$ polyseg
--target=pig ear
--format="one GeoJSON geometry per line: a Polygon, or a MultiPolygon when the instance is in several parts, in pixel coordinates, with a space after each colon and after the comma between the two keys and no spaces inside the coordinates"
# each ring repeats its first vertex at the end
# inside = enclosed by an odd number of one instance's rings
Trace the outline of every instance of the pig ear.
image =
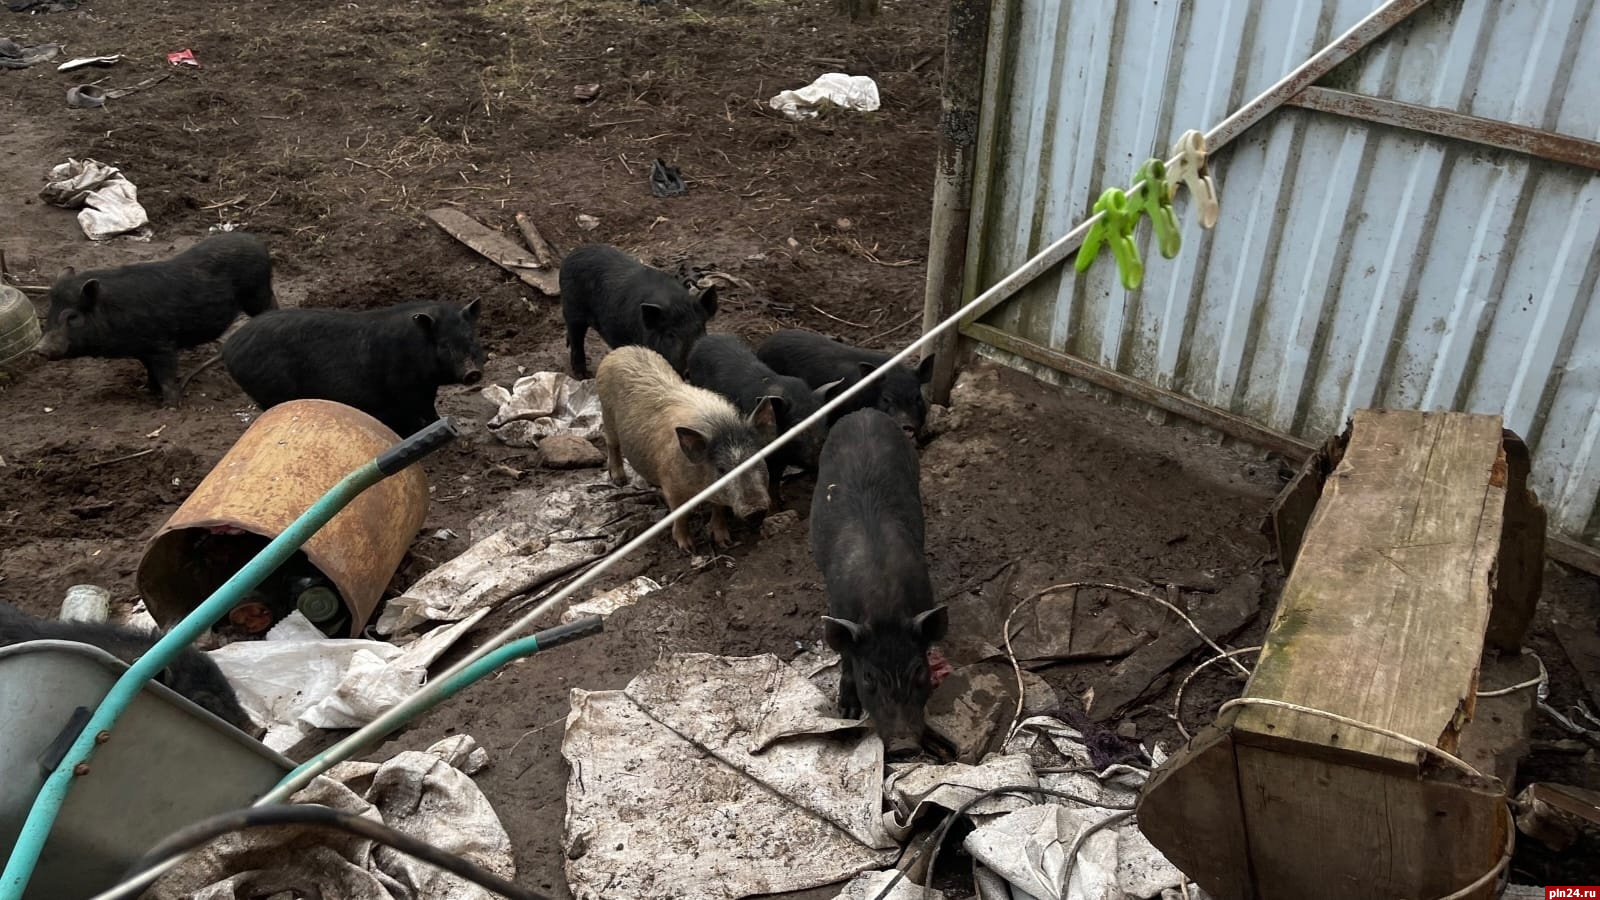
{"type": "Polygon", "coordinates": [[[855,622],[836,618],[829,616],[822,616],[825,628],[825,643],[833,650],[841,653],[859,643],[864,633],[863,627],[855,622]]]}
{"type": "Polygon", "coordinates": [[[662,320],[664,313],[662,307],[656,304],[647,303],[641,305],[640,309],[643,323],[648,328],[656,328],[662,320]]]}
{"type": "Polygon", "coordinates": [[[479,299],[474,299],[465,305],[461,311],[463,316],[470,322],[476,321],[479,310],[479,299]]]}
{"type": "Polygon", "coordinates": [[[58,277],[58,280],[68,278],[76,274],[76,270],[74,266],[69,265],[64,268],[58,277]]]}
{"type": "Polygon", "coordinates": [[[749,416],[749,420],[757,429],[767,432],[776,431],[777,416],[784,406],[785,402],[781,396],[767,395],[760,398],[755,408],[749,416]]]}
{"type": "Polygon", "coordinates": [[[934,370],[935,356],[929,355],[922,360],[919,365],[917,370],[920,383],[925,384],[930,383],[934,370]]]}
{"type": "Polygon", "coordinates": [[[814,394],[825,401],[831,399],[838,389],[843,383],[845,379],[839,379],[818,387],[814,390],[814,394]]]}
{"type": "Polygon", "coordinates": [[[946,605],[939,605],[916,616],[912,621],[912,627],[922,640],[930,643],[942,639],[948,630],[948,610],[946,605]]]}
{"type": "Polygon", "coordinates": [[[859,365],[859,371],[863,377],[871,374],[877,367],[874,363],[868,362],[861,362],[859,365]]]}
{"type": "Polygon", "coordinates": [[[435,318],[430,313],[419,312],[412,316],[413,320],[425,331],[431,333],[435,324],[435,318]]]}
{"type": "Polygon", "coordinates": [[[692,462],[699,464],[705,462],[708,455],[708,442],[706,437],[703,433],[684,426],[675,428],[680,448],[686,457],[692,462]]]}
{"type": "Polygon", "coordinates": [[[100,285],[97,279],[89,279],[83,283],[80,289],[77,307],[84,311],[92,310],[99,298],[100,290],[100,285]]]}
{"type": "Polygon", "coordinates": [[[700,293],[697,299],[699,304],[703,310],[707,320],[714,316],[717,310],[717,290],[714,285],[706,288],[700,293]]]}

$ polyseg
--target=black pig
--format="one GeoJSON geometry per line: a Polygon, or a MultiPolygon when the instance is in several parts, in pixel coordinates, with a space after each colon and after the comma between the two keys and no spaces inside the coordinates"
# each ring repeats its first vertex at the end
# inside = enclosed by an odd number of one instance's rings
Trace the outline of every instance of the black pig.
{"type": "MultiPolygon", "coordinates": [[[[749,346],[739,337],[729,334],[708,334],[697,341],[690,351],[687,378],[690,383],[716,392],[733,401],[742,414],[752,414],[763,398],[773,397],[777,434],[782,435],[818,410],[822,404],[821,390],[815,391],[800,379],[778,374],[759,360],[749,346]]],[[[769,492],[775,509],[779,506],[779,486],[783,471],[789,466],[811,471],[816,469],[826,434],[826,423],[819,423],[769,455],[766,461],[769,477],[769,492]]]]}
{"type": "MultiPolygon", "coordinates": [[[[824,388],[826,400],[859,382],[867,374],[889,360],[892,354],[849,346],[810,331],[790,329],[774,332],[756,351],[759,358],[776,372],[800,378],[813,388],[824,388]]],[[[923,433],[927,412],[922,387],[932,376],[934,357],[924,358],[915,372],[897,367],[853,397],[830,416],[834,421],[857,409],[876,408],[890,415],[907,434],[915,438],[923,433]]]]}
{"type": "Polygon", "coordinates": [[[629,345],[646,347],[662,355],[680,375],[686,372],[690,347],[705,334],[706,323],[714,316],[717,307],[716,288],[710,286],[695,296],[679,278],[644,264],[612,246],[589,243],[572,250],[561,263],[559,281],[571,371],[576,378],[589,378],[584,342],[588,329],[593,328],[611,349],[629,345]]]}
{"type": "MultiPolygon", "coordinates": [[[[5,603],[0,603],[0,647],[36,640],[61,640],[88,644],[106,651],[129,665],[151,649],[160,638],[160,634],[105,623],[36,619],[5,603]]],[[[185,646],[155,680],[236,728],[248,734],[255,735],[259,732],[240,705],[232,687],[215,663],[193,646],[185,646]]]]}
{"type": "Polygon", "coordinates": [[[828,614],[824,618],[826,642],[842,656],[839,707],[847,719],[869,713],[890,755],[917,750],[925,728],[925,706],[934,688],[927,655],[931,644],[944,636],[948,626],[947,607],[936,603],[924,553],[924,522],[916,451],[893,418],[874,408],[845,414],[830,430],[821,457],[811,512],[810,532],[813,556],[825,579],[828,614]]]}
{"type": "Polygon", "coordinates": [[[437,302],[412,302],[375,310],[289,309],[265,313],[242,326],[224,345],[222,355],[227,370],[261,409],[298,399],[320,399],[338,402],[365,411],[404,438],[439,419],[435,404],[438,387],[450,384],[474,384],[481,380],[486,355],[477,338],[478,300],[461,307],[437,302]]]}
{"type": "Polygon", "coordinates": [[[263,242],[248,233],[232,232],[207,238],[170,259],[81,272],[68,268],[53,284],[43,338],[35,350],[49,360],[83,357],[140,359],[149,377],[149,391],[160,395],[163,406],[178,407],[183,392],[178,378],[178,351],[219,339],[240,312],[253,316],[276,307],[272,289],[270,256],[263,242]]]}

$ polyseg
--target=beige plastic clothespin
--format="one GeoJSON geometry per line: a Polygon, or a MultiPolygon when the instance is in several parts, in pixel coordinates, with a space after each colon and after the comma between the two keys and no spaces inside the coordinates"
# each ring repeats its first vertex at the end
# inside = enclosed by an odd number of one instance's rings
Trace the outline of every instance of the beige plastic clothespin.
{"type": "Polygon", "coordinates": [[[1199,130],[1189,130],[1180,137],[1173,147],[1172,156],[1178,161],[1167,169],[1169,191],[1174,196],[1179,180],[1185,184],[1199,210],[1199,220],[1202,227],[1209,229],[1216,225],[1220,212],[1220,205],[1214,182],[1206,167],[1207,150],[1204,136],[1199,130]]]}

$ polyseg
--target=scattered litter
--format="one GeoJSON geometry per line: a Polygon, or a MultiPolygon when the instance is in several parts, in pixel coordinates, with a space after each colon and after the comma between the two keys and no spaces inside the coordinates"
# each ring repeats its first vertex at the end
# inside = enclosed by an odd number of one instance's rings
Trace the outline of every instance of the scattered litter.
{"type": "Polygon", "coordinates": [[[101,240],[132,232],[139,232],[140,239],[149,240],[148,215],[138,201],[136,187],[114,167],[105,165],[91,159],[69,159],[66,163],[55,166],[49,173],[46,185],[38,195],[50,204],[66,208],[82,208],[78,215],[79,224],[90,240],[101,240]]]}
{"type": "MultiPolygon", "coordinates": [[[[287,826],[235,832],[214,840],[163,877],[145,896],[158,900],[226,900],[262,896],[313,896],[391,900],[491,900],[498,896],[424,861],[353,836],[287,826]]],[[[487,763],[486,754],[469,735],[454,735],[423,751],[402,751],[383,763],[347,762],[336,766],[290,799],[295,803],[313,803],[371,818],[456,856],[465,857],[503,878],[513,880],[516,871],[510,840],[487,798],[469,776],[487,763]]]]}
{"type": "Polygon", "coordinates": [[[600,219],[588,214],[579,214],[576,218],[576,223],[580,229],[587,231],[591,231],[598,227],[600,223],[600,219]]]}
{"type": "Polygon", "coordinates": [[[42,13],[71,11],[78,8],[80,0],[7,0],[7,6],[14,12],[28,12],[37,14],[42,13]]]}
{"type": "Polygon", "coordinates": [[[660,584],[645,576],[640,576],[627,583],[596,595],[587,600],[576,603],[563,612],[560,621],[564,624],[592,615],[609,616],[618,610],[632,605],[645,596],[661,589],[660,584]]]}
{"type": "Polygon", "coordinates": [[[74,108],[98,108],[103,106],[107,100],[120,98],[149,87],[171,77],[170,73],[166,73],[147,79],[127,88],[103,89],[91,84],[79,85],[69,89],[67,93],[67,104],[74,108]]]}
{"type": "Polygon", "coordinates": [[[491,385],[480,392],[483,397],[498,406],[497,413],[485,424],[496,438],[509,446],[533,448],[551,436],[565,434],[589,441],[602,433],[601,413],[596,383],[592,380],[578,380],[559,372],[539,372],[518,379],[509,390],[499,385],[491,385]]]}
{"type": "Polygon", "coordinates": [[[687,192],[688,188],[683,179],[679,167],[666,165],[664,161],[658,158],[653,162],[650,178],[651,193],[658,198],[663,198],[681,195],[687,192]]]}
{"type": "Polygon", "coordinates": [[[895,875],[895,870],[890,869],[864,873],[851,880],[834,900],[946,900],[946,894],[936,889],[928,889],[925,893],[923,888],[908,879],[901,879],[886,895],[881,892],[895,875]]]}
{"type": "Polygon", "coordinates": [[[450,629],[440,629],[405,649],[384,642],[362,639],[329,639],[297,610],[273,626],[261,641],[236,641],[209,654],[235,687],[240,703],[256,724],[267,729],[262,743],[280,752],[296,745],[312,728],[353,728],[366,724],[420,688],[429,665],[482,614],[450,629]]]}
{"type": "Polygon", "coordinates": [[[111,596],[109,591],[102,587],[91,584],[78,584],[68,587],[59,618],[63,621],[106,622],[109,618],[111,596]]]}
{"type": "Polygon", "coordinates": [[[186,66],[198,68],[200,65],[191,49],[185,49],[180,51],[171,52],[167,54],[167,59],[170,64],[176,66],[186,66]]]}
{"type": "Polygon", "coordinates": [[[60,45],[51,43],[25,47],[10,39],[0,39],[0,69],[24,69],[54,58],[62,49],[60,45]]]}
{"type": "Polygon", "coordinates": [[[590,83],[588,84],[581,84],[573,86],[572,95],[573,100],[580,102],[589,102],[595,99],[600,95],[602,88],[599,83],[590,83]]]}
{"type": "Polygon", "coordinates": [[[457,621],[496,607],[515,596],[545,589],[609,552],[661,511],[655,504],[635,497],[627,502],[617,496],[625,490],[606,483],[573,483],[511,494],[501,510],[485,521],[500,522],[459,556],[429,572],[398,597],[389,600],[375,627],[378,634],[401,640],[431,621],[457,621]]]}
{"type": "Polygon", "coordinates": [[[85,57],[77,57],[61,64],[56,68],[60,72],[66,72],[81,68],[92,66],[97,67],[108,67],[114,65],[123,58],[119,53],[114,55],[85,57]]]}
{"type": "Polygon", "coordinates": [[[798,121],[814,118],[823,110],[833,107],[866,112],[874,111],[880,108],[878,88],[874,80],[867,76],[852,76],[841,73],[829,73],[823,75],[811,84],[798,90],[786,90],[771,98],[768,105],[791,120],[798,121]]]}
{"type": "MultiPolygon", "coordinates": [[[[893,805],[890,833],[902,841],[911,836],[919,826],[928,824],[930,810],[937,813],[935,820],[971,801],[981,793],[995,788],[1019,785],[1036,785],[1038,781],[1027,756],[1020,754],[991,756],[978,766],[957,763],[943,766],[918,763],[892,766],[883,791],[893,805]]],[[[999,795],[980,800],[965,814],[982,822],[1030,806],[1025,798],[1013,795],[999,795]]]]}
{"type": "Polygon", "coordinates": [[[802,674],[771,655],[743,658],[680,653],[659,661],[620,691],[574,691],[562,752],[572,766],[567,789],[567,877],[576,900],[606,897],[653,898],[735,898],[818,887],[887,865],[899,852],[881,817],[883,749],[880,739],[863,729],[854,740],[842,740],[840,721],[822,712],[832,705],[802,674]],[[791,716],[809,712],[812,727],[762,749],[754,736],[772,730],[765,722],[775,714],[791,716]]]}

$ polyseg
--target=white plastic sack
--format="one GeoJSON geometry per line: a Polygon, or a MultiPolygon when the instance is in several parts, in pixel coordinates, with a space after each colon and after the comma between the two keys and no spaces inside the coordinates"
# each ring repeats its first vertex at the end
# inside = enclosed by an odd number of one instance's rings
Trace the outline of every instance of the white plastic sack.
{"type": "MultiPolygon", "coordinates": [[[[171,871],[145,895],[153,900],[243,900],[261,897],[317,896],[342,900],[498,900],[498,896],[423,861],[347,833],[284,826],[231,833],[211,843],[171,871]]],[[[510,881],[516,872],[510,841],[487,799],[468,776],[485,765],[484,751],[467,735],[455,735],[423,751],[403,751],[384,763],[348,762],[338,765],[292,797],[292,802],[320,804],[373,819],[472,862],[510,881]]]]}
{"type": "Polygon", "coordinates": [[[829,73],[823,75],[811,84],[798,90],[786,90],[771,98],[768,105],[791,120],[798,121],[814,118],[824,109],[835,108],[867,112],[879,110],[880,102],[878,88],[874,80],[867,76],[852,76],[841,73],[829,73]]]}
{"type": "Polygon", "coordinates": [[[279,752],[296,745],[311,727],[350,728],[366,724],[417,690],[423,682],[430,656],[415,654],[383,642],[360,639],[329,639],[297,610],[275,625],[261,641],[237,641],[208,654],[234,687],[241,705],[256,723],[268,729],[262,743],[279,752]]]}
{"type": "Polygon", "coordinates": [[[562,613],[560,620],[563,624],[572,622],[591,615],[609,616],[618,610],[632,605],[645,596],[661,589],[661,584],[645,576],[639,576],[629,582],[607,591],[599,593],[586,600],[574,604],[562,613]]]}
{"type": "Polygon", "coordinates": [[[46,202],[66,208],[83,208],[77,218],[85,234],[92,240],[101,240],[139,230],[148,224],[148,215],[138,201],[136,188],[118,169],[90,159],[81,160],[69,159],[66,163],[54,166],[40,195],[46,202]]]}

